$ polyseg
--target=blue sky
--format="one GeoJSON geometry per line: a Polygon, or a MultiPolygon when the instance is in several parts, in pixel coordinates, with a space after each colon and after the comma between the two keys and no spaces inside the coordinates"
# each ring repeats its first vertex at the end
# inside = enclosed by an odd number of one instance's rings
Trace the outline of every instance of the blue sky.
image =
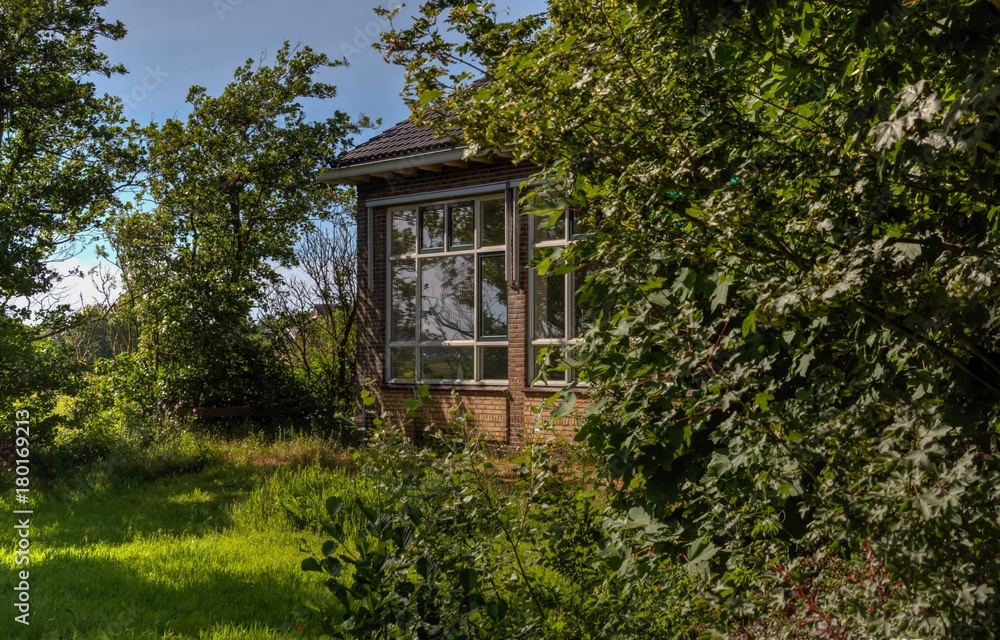
{"type": "MultiPolygon", "coordinates": [[[[259,59],[263,51],[272,54],[287,40],[307,45],[334,58],[347,58],[351,66],[327,70],[320,79],[338,86],[338,97],[328,104],[309,104],[307,112],[311,118],[321,119],[334,109],[381,118],[389,126],[409,116],[399,95],[404,83],[402,69],[386,63],[371,46],[388,24],[372,12],[376,6],[397,6],[400,0],[173,0],[164,2],[145,0],[111,0],[101,13],[106,19],[122,20],[129,33],[123,40],[100,45],[113,61],[127,66],[129,75],[97,80],[98,90],[121,97],[130,116],[141,122],[188,114],[184,100],[191,85],[203,85],[215,96],[231,80],[234,69],[250,58],[259,59]]],[[[545,0],[510,0],[496,5],[517,17],[545,10],[545,0]]],[[[416,12],[417,3],[412,1],[401,11],[400,25],[416,12]]]]}
{"type": "MultiPolygon", "coordinates": [[[[126,108],[126,116],[144,123],[188,115],[186,96],[191,85],[202,85],[215,96],[232,80],[233,71],[249,58],[258,59],[265,52],[272,55],[286,40],[307,45],[334,58],[348,58],[350,67],[329,69],[319,79],[338,86],[338,97],[331,101],[306,103],[307,117],[321,120],[337,108],[354,116],[362,114],[382,119],[385,127],[405,119],[409,114],[400,96],[404,82],[402,69],[386,63],[371,46],[387,25],[372,12],[376,6],[397,6],[400,0],[244,0],[110,0],[101,12],[105,19],[122,21],[129,33],[118,42],[104,41],[98,44],[113,62],[125,65],[128,75],[93,79],[99,91],[120,97],[126,108]]],[[[546,0],[511,0],[495,4],[515,17],[546,11],[546,0]]],[[[93,299],[93,287],[84,279],[70,277],[65,283],[66,298],[78,307],[81,296],[87,303],[93,299]]],[[[58,266],[63,273],[76,266],[87,270],[96,264],[92,248],[58,266]]],[[[398,25],[405,25],[419,3],[410,2],[402,10],[398,25]]],[[[370,130],[356,139],[357,143],[379,132],[370,130]]]]}

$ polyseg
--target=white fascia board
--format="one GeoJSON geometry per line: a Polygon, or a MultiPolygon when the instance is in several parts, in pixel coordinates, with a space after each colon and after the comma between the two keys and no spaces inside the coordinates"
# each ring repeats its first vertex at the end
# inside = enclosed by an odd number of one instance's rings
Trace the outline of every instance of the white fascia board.
{"type": "Polygon", "coordinates": [[[465,153],[465,146],[454,149],[450,149],[403,157],[368,162],[337,169],[331,169],[319,175],[318,180],[325,183],[342,184],[356,178],[379,173],[386,173],[401,169],[417,169],[423,166],[445,162],[462,160],[465,153]]]}
{"type": "Polygon", "coordinates": [[[517,181],[509,181],[505,182],[489,183],[465,187],[408,194],[404,195],[369,199],[365,204],[369,207],[379,207],[416,204],[416,203],[470,196],[477,196],[495,193],[503,193],[504,190],[516,185],[517,181]]]}

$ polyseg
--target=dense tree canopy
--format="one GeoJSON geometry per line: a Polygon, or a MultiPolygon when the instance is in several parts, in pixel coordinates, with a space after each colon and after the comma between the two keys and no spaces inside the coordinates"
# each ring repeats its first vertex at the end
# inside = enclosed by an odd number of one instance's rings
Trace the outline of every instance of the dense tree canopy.
{"type": "Polygon", "coordinates": [[[277,279],[276,268],[293,266],[295,242],[316,222],[344,212],[343,194],[317,182],[314,178],[357,128],[346,114],[337,110],[326,121],[306,121],[301,100],[333,98],[336,88],[313,79],[321,68],[339,65],[306,47],[297,50],[287,43],[276,53],[273,66],[246,61],[219,97],[209,96],[203,87],[192,87],[187,98],[193,109],[185,121],[172,119],[145,127],[140,137],[145,147],[143,190],[137,205],[119,213],[110,227],[110,237],[126,286],[125,300],[135,305],[142,321],[141,351],[171,382],[173,399],[202,404],[241,404],[265,388],[281,395],[263,371],[266,357],[263,345],[253,337],[252,309],[262,300],[267,285],[277,279]]]}
{"type": "Polygon", "coordinates": [[[97,49],[99,38],[118,39],[125,35],[122,24],[105,22],[97,12],[106,2],[98,0],[80,0],[59,3],[6,0],[0,4],[0,247],[0,296],[5,314],[12,297],[28,296],[47,289],[54,276],[45,263],[59,244],[93,221],[111,201],[122,180],[119,152],[115,140],[121,109],[113,98],[97,95],[93,85],[85,80],[88,75],[121,72],[97,49]]]}
{"type": "Polygon", "coordinates": [[[750,637],[798,637],[807,632],[845,638],[862,633],[991,638],[1000,632],[1000,449],[1000,326],[996,288],[1000,275],[1000,201],[997,154],[1000,137],[1000,9],[983,0],[909,2],[552,0],[548,17],[504,23],[485,5],[452,0],[430,0],[415,21],[384,35],[385,55],[408,68],[409,96],[419,116],[445,130],[459,123],[472,148],[505,149],[546,168],[524,201],[550,218],[572,209],[593,231],[563,251],[535,261],[545,267],[590,269],[580,295],[603,311],[572,362],[594,398],[581,436],[606,457],[608,473],[624,482],[623,501],[650,511],[666,525],[660,540],[706,576],[706,597],[731,612],[735,630],[750,637]]]}
{"type": "Polygon", "coordinates": [[[97,11],[107,3],[102,0],[76,0],[56,3],[31,0],[1,0],[0,5],[0,407],[28,395],[38,401],[65,378],[56,368],[53,348],[37,339],[47,330],[40,324],[26,326],[21,321],[29,315],[23,299],[47,291],[58,277],[48,264],[56,252],[80,232],[94,225],[116,200],[117,189],[129,182],[134,166],[129,145],[120,145],[121,109],[115,98],[98,95],[87,77],[122,72],[97,49],[102,39],[118,40],[125,34],[122,24],[105,22],[97,11]]]}

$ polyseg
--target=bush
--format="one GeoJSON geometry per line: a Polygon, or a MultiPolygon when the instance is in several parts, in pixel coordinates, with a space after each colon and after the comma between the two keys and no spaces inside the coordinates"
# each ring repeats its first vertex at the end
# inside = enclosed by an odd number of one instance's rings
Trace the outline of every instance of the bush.
{"type": "Polygon", "coordinates": [[[330,538],[323,546],[322,556],[305,558],[302,569],[326,573],[328,587],[339,607],[313,607],[317,629],[334,637],[453,638],[547,638],[646,637],[695,638],[708,610],[691,596],[698,578],[656,553],[658,527],[619,515],[592,488],[595,480],[577,451],[552,444],[534,444],[512,461],[497,460],[469,430],[468,416],[457,414],[451,423],[429,433],[426,448],[412,445],[401,426],[379,419],[380,430],[358,455],[377,492],[368,501],[331,496],[325,505],[329,518],[324,527],[330,538]],[[364,529],[351,535],[347,512],[363,514],[364,529]]]}

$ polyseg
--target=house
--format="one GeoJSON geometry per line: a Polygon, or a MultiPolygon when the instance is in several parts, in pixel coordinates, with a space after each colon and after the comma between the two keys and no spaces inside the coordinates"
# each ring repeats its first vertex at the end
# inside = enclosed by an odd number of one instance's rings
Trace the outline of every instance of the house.
{"type": "MultiPolygon", "coordinates": [[[[544,347],[571,347],[578,330],[573,274],[539,276],[527,266],[535,248],[565,244],[571,240],[572,225],[565,220],[551,229],[540,228],[537,217],[521,215],[518,210],[519,185],[538,170],[533,166],[513,163],[508,152],[492,153],[466,158],[463,146],[435,136],[432,131],[405,120],[344,154],[319,179],[325,183],[357,185],[359,288],[359,378],[373,385],[379,409],[401,414],[416,385],[427,384],[434,403],[424,411],[423,420],[441,423],[454,403],[453,391],[473,418],[474,426],[495,442],[518,443],[535,428],[537,409],[573,372],[549,372],[547,382],[537,382],[536,354],[544,347]]],[[[558,420],[559,427],[570,431],[577,423],[580,404],[576,415],[558,420]]]]}

